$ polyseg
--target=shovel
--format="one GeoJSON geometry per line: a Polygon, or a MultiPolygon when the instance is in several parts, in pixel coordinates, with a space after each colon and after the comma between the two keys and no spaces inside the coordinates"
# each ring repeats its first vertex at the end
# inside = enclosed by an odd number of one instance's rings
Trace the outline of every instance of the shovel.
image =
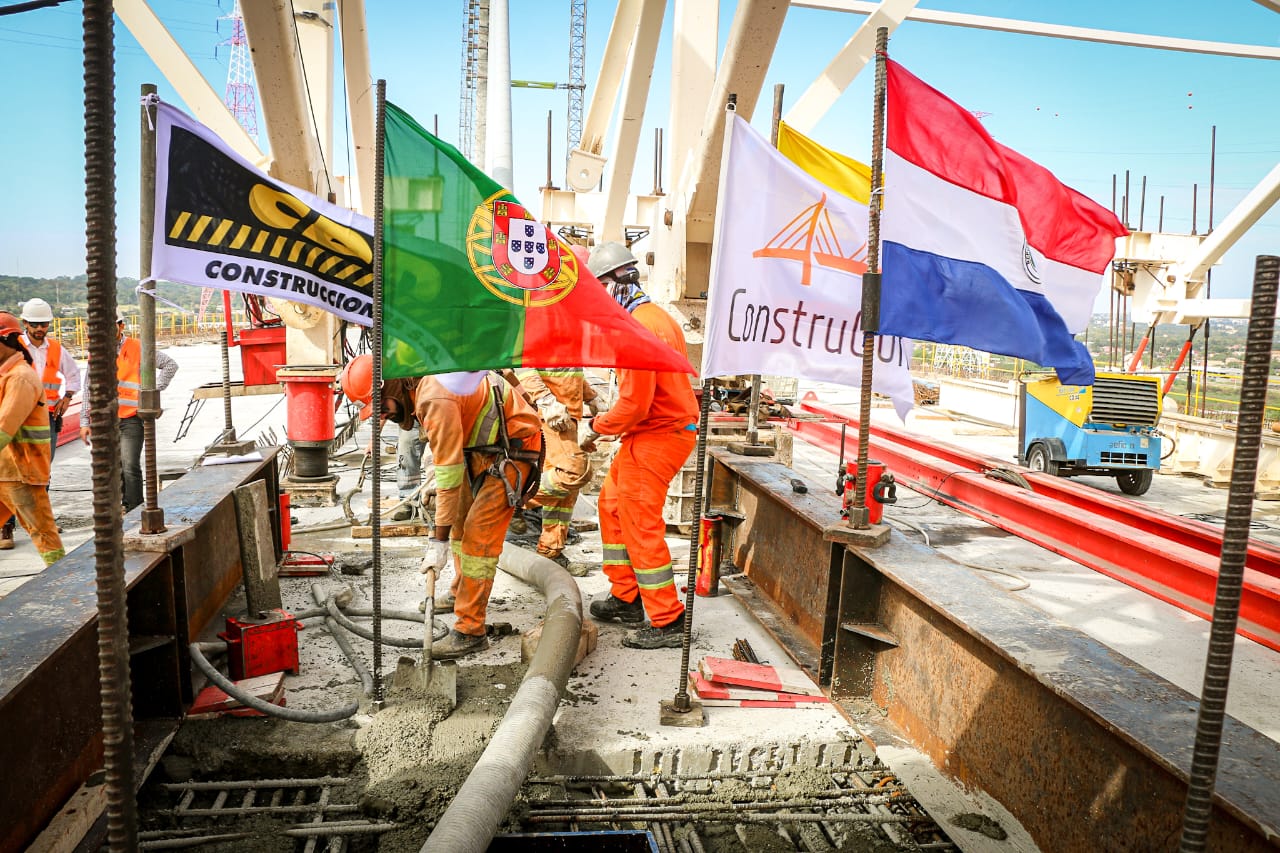
{"type": "Polygon", "coordinates": [[[426,698],[439,698],[446,701],[450,710],[456,707],[456,664],[451,661],[437,664],[432,658],[434,618],[433,610],[436,573],[435,568],[425,572],[426,598],[422,660],[416,665],[413,658],[404,655],[399,658],[392,684],[394,690],[426,698]]]}

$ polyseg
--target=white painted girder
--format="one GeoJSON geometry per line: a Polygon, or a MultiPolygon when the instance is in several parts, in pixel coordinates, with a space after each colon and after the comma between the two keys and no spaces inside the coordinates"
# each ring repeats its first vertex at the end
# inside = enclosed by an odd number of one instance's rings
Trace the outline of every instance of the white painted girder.
{"type": "MultiPolygon", "coordinates": [[[[1187,52],[1272,60],[1280,59],[1280,47],[1240,44],[1122,32],[993,17],[929,9],[918,9],[907,16],[907,20],[1030,35],[1039,35],[1074,40],[1187,52]]],[[[870,15],[880,4],[865,0],[794,0],[793,6],[870,15]]],[[[1266,6],[1275,6],[1268,0],[1262,0],[1266,6]]]]}
{"type": "Polygon", "coordinates": [[[359,211],[368,216],[373,216],[375,173],[375,131],[376,94],[371,76],[364,0],[339,0],[338,7],[348,116],[350,120],[356,172],[354,179],[355,186],[347,201],[359,211]]]}
{"type": "Polygon", "coordinates": [[[220,96],[198,70],[144,0],[115,0],[114,11],[155,64],[196,119],[211,129],[236,152],[260,168],[268,168],[271,158],[263,153],[255,141],[235,119],[220,96]]]}
{"type": "Polygon", "coordinates": [[[602,62],[584,123],[579,148],[569,153],[566,180],[570,187],[579,192],[588,192],[597,188],[606,162],[603,152],[609,122],[613,114],[627,61],[640,17],[643,0],[619,0],[606,44],[602,56],[602,62]]]}
{"type": "Polygon", "coordinates": [[[851,82],[874,57],[877,29],[886,27],[891,35],[917,5],[918,0],[884,0],[884,2],[868,4],[875,7],[849,40],[785,116],[786,124],[807,135],[835,103],[851,82]]]}
{"type": "Polygon", "coordinates": [[[623,220],[628,200],[649,89],[667,0],[644,0],[637,24],[627,68],[622,107],[617,126],[617,141],[613,157],[608,165],[605,184],[606,198],[605,215],[597,242],[623,240],[623,220]]]}

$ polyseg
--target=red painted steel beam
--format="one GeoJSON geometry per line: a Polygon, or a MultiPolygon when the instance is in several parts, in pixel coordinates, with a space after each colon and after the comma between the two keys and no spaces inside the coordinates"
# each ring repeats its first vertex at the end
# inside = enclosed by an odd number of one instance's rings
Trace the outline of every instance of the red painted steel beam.
{"type": "MultiPolygon", "coordinates": [[[[880,434],[871,449],[874,456],[885,464],[899,482],[982,520],[1206,619],[1211,618],[1219,558],[1191,547],[1062,502],[1042,494],[986,477],[982,472],[956,463],[880,434]]],[[[1280,652],[1280,580],[1246,567],[1238,633],[1280,652]]],[[[834,453],[839,448],[840,426],[830,422],[792,420],[787,426],[805,439],[834,453]]],[[[846,455],[857,452],[856,432],[850,431],[846,438],[846,455]]]]}
{"type": "MultiPolygon", "coordinates": [[[[1198,550],[1213,557],[1216,562],[1221,553],[1222,528],[1204,522],[1177,516],[1138,501],[1105,492],[1066,478],[1020,468],[1018,472],[1030,483],[1034,491],[1087,512],[1092,516],[1108,518],[1131,529],[1153,534],[1171,542],[1198,550]]],[[[994,468],[1006,468],[1014,463],[974,452],[892,427],[873,424],[871,430],[873,436],[890,440],[954,465],[979,472],[994,468]]],[[[1251,539],[1247,546],[1246,567],[1275,578],[1280,578],[1280,548],[1251,539]]],[[[827,419],[856,424],[856,416],[839,408],[821,404],[808,394],[800,406],[805,412],[820,415],[827,419]]]]}

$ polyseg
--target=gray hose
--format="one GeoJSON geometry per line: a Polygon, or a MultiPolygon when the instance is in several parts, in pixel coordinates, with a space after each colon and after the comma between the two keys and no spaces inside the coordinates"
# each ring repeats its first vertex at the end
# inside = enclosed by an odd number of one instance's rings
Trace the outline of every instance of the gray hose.
{"type": "Polygon", "coordinates": [[[199,643],[191,643],[188,648],[192,658],[198,668],[216,685],[230,696],[234,697],[246,706],[274,717],[296,722],[313,723],[333,722],[351,717],[359,710],[359,702],[355,701],[339,708],[323,711],[304,710],[279,706],[262,700],[236,687],[234,683],[221,674],[204,656],[199,647],[199,643]]]}
{"type": "Polygon", "coordinates": [[[501,823],[505,819],[528,773],[534,752],[540,747],[548,731],[575,660],[582,624],[582,603],[579,589],[571,576],[553,561],[507,543],[500,558],[500,567],[509,574],[538,588],[548,602],[542,636],[524,679],[489,744],[422,848],[423,853],[484,853],[501,823]]]}
{"type": "MultiPolygon", "coordinates": [[[[355,653],[351,645],[334,620],[328,616],[327,608],[324,607],[325,599],[319,584],[312,583],[311,588],[313,599],[323,607],[311,613],[321,613],[325,616],[324,623],[330,634],[361,680],[364,695],[370,695],[373,690],[372,677],[368,669],[355,653]]],[[[329,595],[328,600],[333,600],[333,596],[329,595]]]]}

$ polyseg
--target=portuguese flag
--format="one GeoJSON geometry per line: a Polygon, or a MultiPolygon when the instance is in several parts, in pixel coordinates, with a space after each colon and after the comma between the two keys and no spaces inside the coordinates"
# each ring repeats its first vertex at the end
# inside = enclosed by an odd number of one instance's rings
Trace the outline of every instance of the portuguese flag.
{"type": "Polygon", "coordinates": [[[612,367],[693,373],[688,361],[649,332],[620,307],[565,245],[503,188],[396,106],[385,104],[383,211],[383,374],[387,379],[449,372],[524,367],[612,367]]]}

